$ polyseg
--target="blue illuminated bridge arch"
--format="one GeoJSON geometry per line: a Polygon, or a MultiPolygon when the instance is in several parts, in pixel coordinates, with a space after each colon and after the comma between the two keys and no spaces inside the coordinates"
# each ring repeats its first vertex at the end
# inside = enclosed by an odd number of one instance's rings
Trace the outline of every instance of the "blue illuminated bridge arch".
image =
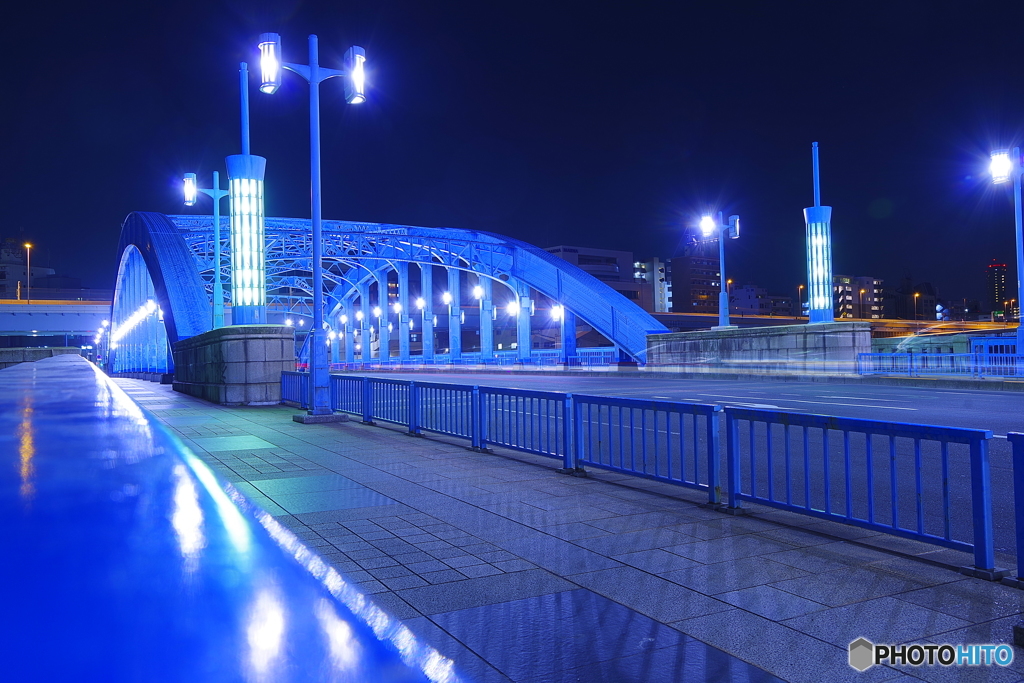
{"type": "MultiPolygon", "coordinates": [[[[581,269],[528,243],[488,232],[339,221],[323,221],[325,317],[333,335],[331,356],[334,363],[562,362],[629,359],[646,362],[646,335],[668,330],[631,301],[581,269]],[[604,338],[602,350],[577,348],[577,334],[591,330],[604,338]]],[[[169,352],[171,344],[212,328],[213,228],[211,216],[176,216],[136,211],[127,217],[122,227],[113,310],[110,358],[114,372],[168,372],[174,367],[169,352]]],[[[309,327],[312,317],[311,228],[309,219],[266,218],[266,256],[268,321],[309,327]]],[[[221,227],[223,257],[220,270],[228,303],[230,299],[230,248],[226,216],[221,227]]]]}

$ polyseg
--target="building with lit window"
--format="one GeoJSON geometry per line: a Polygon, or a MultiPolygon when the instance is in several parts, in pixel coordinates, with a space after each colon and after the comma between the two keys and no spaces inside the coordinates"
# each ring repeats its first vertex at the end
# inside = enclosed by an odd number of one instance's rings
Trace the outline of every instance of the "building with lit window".
{"type": "Polygon", "coordinates": [[[993,258],[993,262],[987,266],[986,273],[986,280],[988,299],[987,303],[991,311],[998,313],[1004,311],[1006,301],[1008,301],[1006,281],[1007,277],[1007,265],[1004,263],[998,263],[993,258]]]}
{"type": "Polygon", "coordinates": [[[639,283],[646,283],[651,287],[653,301],[652,312],[672,312],[672,284],[671,277],[672,271],[671,260],[665,261],[655,257],[645,261],[634,261],[634,280],[639,283]]]}
{"type": "Polygon", "coordinates": [[[671,273],[672,301],[671,312],[684,313],[719,313],[719,295],[721,288],[718,248],[716,243],[697,243],[691,247],[686,255],[671,259],[671,273]]]}

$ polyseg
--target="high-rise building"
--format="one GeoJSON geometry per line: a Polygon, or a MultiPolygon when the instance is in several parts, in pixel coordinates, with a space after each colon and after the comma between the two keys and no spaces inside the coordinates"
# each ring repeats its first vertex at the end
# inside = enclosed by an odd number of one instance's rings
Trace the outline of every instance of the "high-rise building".
{"type": "Polygon", "coordinates": [[[1004,302],[1008,300],[1006,287],[1007,265],[1002,263],[998,263],[993,258],[993,262],[987,266],[986,272],[986,276],[988,299],[988,304],[993,312],[1003,311],[1005,307],[1004,302]]]}
{"type": "Polygon", "coordinates": [[[648,283],[652,290],[653,296],[653,312],[670,312],[672,303],[671,260],[667,261],[654,257],[646,261],[634,261],[634,278],[636,282],[648,283]]]}
{"type": "Polygon", "coordinates": [[[718,313],[721,283],[717,243],[698,243],[689,248],[686,255],[671,259],[672,312],[693,313],[718,313]]]}

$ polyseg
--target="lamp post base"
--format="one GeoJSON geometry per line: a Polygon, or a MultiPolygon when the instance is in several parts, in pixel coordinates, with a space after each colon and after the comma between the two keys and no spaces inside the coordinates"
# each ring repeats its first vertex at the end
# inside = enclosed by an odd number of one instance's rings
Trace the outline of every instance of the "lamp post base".
{"type": "Polygon", "coordinates": [[[343,422],[350,420],[348,414],[330,414],[316,415],[305,413],[291,416],[294,422],[305,424],[317,424],[343,422]]]}

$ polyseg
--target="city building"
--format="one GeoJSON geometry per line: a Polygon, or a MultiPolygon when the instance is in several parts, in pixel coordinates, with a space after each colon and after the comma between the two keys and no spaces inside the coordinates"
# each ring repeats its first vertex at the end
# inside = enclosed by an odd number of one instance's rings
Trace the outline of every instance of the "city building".
{"type": "Polygon", "coordinates": [[[671,260],[664,260],[654,257],[646,261],[634,261],[634,281],[644,283],[648,283],[652,289],[653,305],[652,312],[672,312],[672,284],[671,277],[672,271],[671,260]]]}
{"type": "Polygon", "coordinates": [[[856,305],[854,309],[856,319],[880,319],[884,317],[883,279],[867,276],[852,277],[854,301],[856,305]]]}
{"type": "Polygon", "coordinates": [[[671,259],[671,269],[672,305],[670,311],[680,313],[718,313],[718,300],[721,289],[718,250],[717,244],[697,242],[688,247],[686,254],[671,259]]]}
{"type": "Polygon", "coordinates": [[[634,277],[634,262],[632,252],[600,249],[576,246],[559,245],[545,248],[546,251],[571,263],[603,282],[648,312],[653,312],[653,287],[645,281],[637,282],[634,277]]]}
{"type": "Polygon", "coordinates": [[[869,276],[857,276],[833,275],[834,306],[834,318],[881,319],[884,315],[885,307],[884,303],[883,280],[869,276]]]}
{"type": "Polygon", "coordinates": [[[787,317],[793,316],[793,297],[769,294],[766,289],[753,284],[746,284],[741,286],[732,285],[729,289],[730,299],[730,312],[740,315],[753,315],[787,317]]]}
{"type": "Polygon", "coordinates": [[[990,311],[997,312],[1002,312],[1004,309],[1004,302],[1008,300],[1006,280],[1007,278],[1007,265],[1004,263],[999,263],[993,258],[993,262],[986,267],[986,280],[988,299],[987,304],[990,311]]]}

